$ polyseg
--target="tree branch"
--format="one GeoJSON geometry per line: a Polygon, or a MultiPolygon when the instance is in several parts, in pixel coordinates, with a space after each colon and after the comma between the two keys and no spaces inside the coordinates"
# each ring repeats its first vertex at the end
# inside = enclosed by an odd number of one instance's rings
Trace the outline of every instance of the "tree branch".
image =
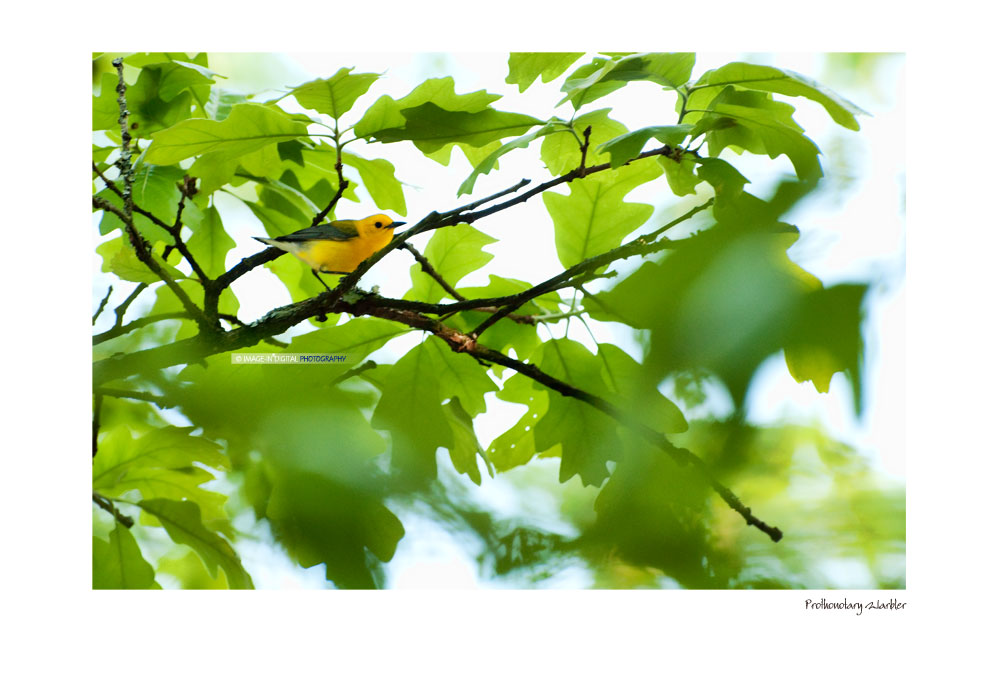
{"type": "Polygon", "coordinates": [[[364,307],[367,314],[404,323],[411,327],[429,332],[442,339],[457,353],[465,353],[475,358],[506,367],[518,372],[563,395],[586,403],[627,427],[651,444],[670,456],[680,465],[694,467],[728,505],[742,516],[747,524],[758,528],[777,543],[784,536],[780,529],[769,525],[752,514],[751,509],[743,504],[733,492],[715,479],[708,465],[689,450],[675,446],[664,436],[615,406],[603,398],[575,387],[540,370],[537,366],[511,358],[497,351],[478,344],[472,336],[450,328],[439,322],[415,312],[404,312],[394,309],[384,309],[376,305],[364,307]]]}
{"type": "Polygon", "coordinates": [[[92,318],[92,325],[96,323],[96,321],[103,311],[105,307],[108,302],[113,291],[113,286],[109,286],[108,291],[100,303],[98,309],[94,314],[92,318]]]}
{"type": "Polygon", "coordinates": [[[134,520],[130,517],[123,514],[106,498],[94,491],[91,498],[98,506],[112,515],[119,523],[130,529],[134,524],[134,520]]]}
{"type": "Polygon", "coordinates": [[[113,205],[105,198],[94,196],[92,200],[93,206],[112,213],[119,217],[125,225],[126,233],[137,256],[154,274],[168,286],[191,316],[201,324],[210,322],[201,311],[197,308],[184,291],[170,276],[167,272],[154,258],[147,242],[137,231],[131,219],[125,211],[113,205]]]}

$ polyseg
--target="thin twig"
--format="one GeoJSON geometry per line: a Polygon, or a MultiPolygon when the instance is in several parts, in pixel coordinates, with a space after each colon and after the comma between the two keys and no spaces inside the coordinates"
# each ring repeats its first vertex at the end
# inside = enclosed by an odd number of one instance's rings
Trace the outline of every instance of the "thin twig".
{"type": "Polygon", "coordinates": [[[411,253],[414,258],[421,266],[422,270],[437,282],[451,297],[457,301],[463,301],[467,299],[455,290],[437,271],[430,263],[428,259],[415,248],[407,242],[403,242],[400,246],[411,253]]]}
{"type": "Polygon", "coordinates": [[[113,285],[109,285],[108,291],[100,303],[98,309],[94,314],[92,318],[92,325],[96,323],[96,321],[103,311],[113,291],[113,285]]]}
{"type": "Polygon", "coordinates": [[[98,438],[100,430],[100,418],[102,406],[102,398],[100,394],[95,393],[93,403],[92,432],[92,458],[96,456],[98,448],[98,438]]]}
{"type": "Polygon", "coordinates": [[[336,151],[336,157],[335,170],[338,177],[338,188],[334,196],[325,208],[314,217],[311,223],[312,227],[318,226],[334,208],[342,197],[344,193],[349,186],[349,182],[343,177],[342,146],[340,142],[339,122],[336,118],[334,121],[334,144],[336,151]]]}

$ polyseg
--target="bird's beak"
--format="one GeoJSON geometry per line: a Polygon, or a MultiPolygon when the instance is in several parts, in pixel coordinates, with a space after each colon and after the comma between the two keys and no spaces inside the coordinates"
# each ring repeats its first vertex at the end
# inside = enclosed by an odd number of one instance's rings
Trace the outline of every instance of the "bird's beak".
{"type": "Polygon", "coordinates": [[[403,225],[407,222],[401,221],[394,221],[387,226],[387,228],[393,229],[403,225]]]}

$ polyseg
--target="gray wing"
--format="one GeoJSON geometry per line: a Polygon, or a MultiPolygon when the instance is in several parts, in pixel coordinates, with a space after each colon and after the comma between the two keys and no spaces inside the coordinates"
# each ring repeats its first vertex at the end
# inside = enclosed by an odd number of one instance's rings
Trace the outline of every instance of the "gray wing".
{"type": "Polygon", "coordinates": [[[326,224],[308,227],[292,233],[272,239],[277,241],[288,242],[300,242],[314,240],[324,240],[345,241],[359,236],[355,227],[350,223],[342,221],[338,221],[326,224]]]}

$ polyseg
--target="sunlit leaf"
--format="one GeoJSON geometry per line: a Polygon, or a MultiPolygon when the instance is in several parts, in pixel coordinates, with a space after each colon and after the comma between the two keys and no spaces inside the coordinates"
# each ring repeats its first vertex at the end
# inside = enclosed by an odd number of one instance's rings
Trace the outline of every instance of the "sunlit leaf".
{"type": "Polygon", "coordinates": [[[550,82],[561,74],[585,53],[531,52],[523,53],[511,52],[508,62],[509,72],[505,82],[517,85],[519,92],[524,92],[534,81],[540,77],[543,83],[550,82]]]}
{"type": "Polygon", "coordinates": [[[242,565],[239,558],[228,542],[222,536],[207,529],[202,522],[200,509],[197,504],[189,501],[175,501],[164,499],[141,500],[138,504],[142,509],[158,518],[174,542],[187,545],[197,552],[213,577],[217,576],[220,566],[225,573],[231,589],[253,589],[253,582],[242,565]]]}
{"type": "Polygon", "coordinates": [[[129,530],[120,524],[116,524],[107,543],[98,537],[93,537],[92,572],[92,589],[144,589],[159,588],[155,581],[155,570],[143,557],[137,543],[129,530]]]}
{"type": "Polygon", "coordinates": [[[543,200],[555,226],[556,249],[561,263],[568,268],[589,257],[596,256],[620,245],[625,237],[649,219],[653,212],[653,207],[647,204],[625,203],[625,196],[640,185],[659,177],[660,169],[652,159],[645,159],[612,172],[607,172],[582,179],[571,184],[569,196],[547,191],[543,196],[543,200]]]}
{"type": "Polygon", "coordinates": [[[214,152],[220,153],[220,160],[236,159],[268,145],[293,139],[306,134],[306,128],[304,124],[292,120],[285,114],[273,108],[258,104],[247,103],[235,105],[225,120],[194,119],[186,120],[153,135],[153,141],[146,153],[146,161],[151,164],[172,164],[193,156],[214,152]]]}
{"type": "Polygon", "coordinates": [[[326,79],[317,79],[296,87],[290,94],[304,107],[338,119],[351,109],[356,100],[367,92],[370,86],[379,78],[378,74],[370,73],[351,74],[351,68],[343,67],[333,76],[326,79]]]}

